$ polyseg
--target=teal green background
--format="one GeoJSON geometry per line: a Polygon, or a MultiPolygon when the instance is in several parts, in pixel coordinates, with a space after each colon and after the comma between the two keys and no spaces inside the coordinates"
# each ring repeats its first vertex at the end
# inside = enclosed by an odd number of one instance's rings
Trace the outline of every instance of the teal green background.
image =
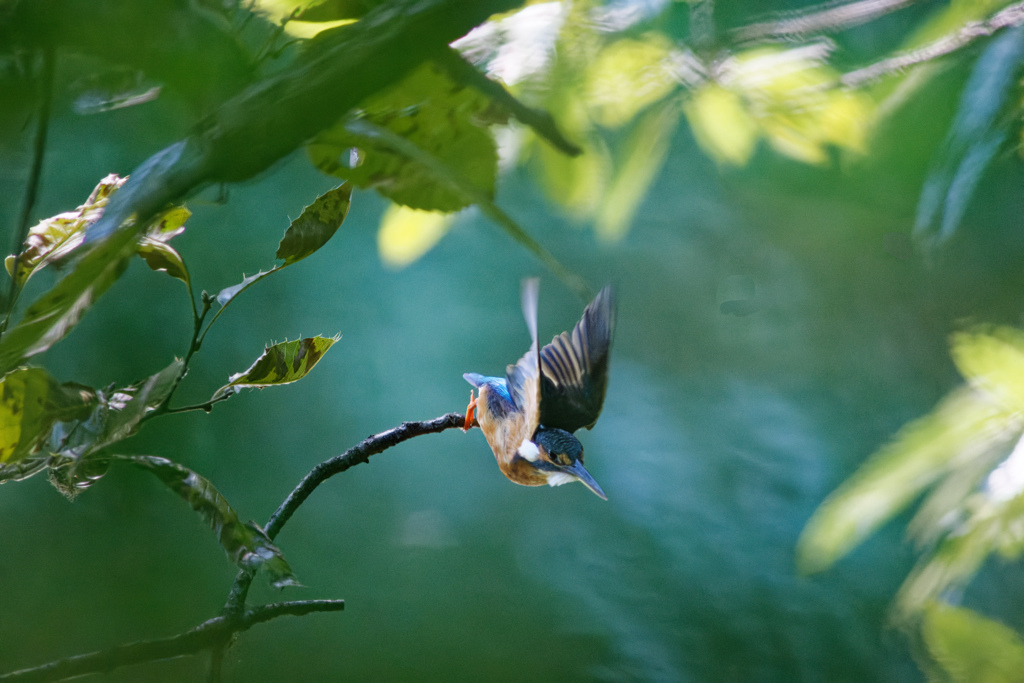
{"type": "MultiPolygon", "coordinates": [[[[306,588],[276,592],[258,577],[251,603],[284,599],[345,598],[345,613],[280,619],[244,633],[226,657],[225,680],[764,681],[914,681],[922,678],[900,636],[886,627],[886,607],[914,558],[894,524],[824,575],[801,578],[792,559],[797,536],[815,507],[876,448],[960,381],[947,353],[947,334],[969,322],[1020,324],[1024,244],[1020,162],[1003,157],[989,170],[953,243],[928,259],[907,250],[921,179],[955,108],[960,72],[952,72],[883,131],[871,158],[812,169],[761,150],[748,168],[722,171],[700,153],[684,125],[676,134],[669,160],[623,241],[605,245],[546,200],[523,168],[503,176],[496,200],[548,249],[595,287],[611,281],[618,289],[619,313],[605,413],[592,431],[581,434],[589,469],[610,497],[604,503],[581,486],[535,489],[516,486],[502,477],[479,431],[419,437],[329,481],[303,506],[276,540],[306,588]],[[744,318],[721,313],[717,293],[737,276],[754,280],[758,310],[744,318]]],[[[425,258],[398,272],[379,263],[374,234],[385,203],[370,192],[356,192],[350,217],[333,240],[313,257],[264,281],[235,301],[210,334],[175,400],[198,403],[253,361],[267,343],[317,334],[344,336],[306,379],[294,385],[240,394],[206,414],[192,413],[154,420],[123,450],[172,458],[211,479],[242,516],[262,523],[311,466],[397,423],[464,410],[469,394],[462,372],[498,374],[529,346],[519,307],[520,279],[541,275],[540,326],[542,340],[571,327],[586,305],[497,227],[473,211],[425,258]]],[[[172,635],[217,614],[235,573],[220,547],[189,508],[146,472],[117,468],[70,504],[41,477],[0,487],[0,667],[5,671],[125,642],[172,635]]],[[[40,359],[59,379],[101,386],[144,378],[186,352],[191,322],[180,284],[137,261],[70,336],[40,359]]],[[[297,153],[248,183],[203,191],[187,203],[195,214],[176,243],[198,286],[214,293],[271,264],[287,222],[332,184],[297,153]]],[[[46,156],[38,217],[73,208],[107,172],[124,173],[187,131],[180,103],[167,99],[101,116],[75,116],[59,101],[46,156]]],[[[1019,566],[992,566],[969,591],[968,603],[1020,630],[1024,627],[1019,566]]],[[[196,657],[126,669],[101,680],[202,681],[207,661],[196,657]]],[[[12,226],[21,197],[28,152],[14,150],[4,162],[0,223],[12,226]]],[[[38,275],[40,291],[56,275],[38,275]]]]}

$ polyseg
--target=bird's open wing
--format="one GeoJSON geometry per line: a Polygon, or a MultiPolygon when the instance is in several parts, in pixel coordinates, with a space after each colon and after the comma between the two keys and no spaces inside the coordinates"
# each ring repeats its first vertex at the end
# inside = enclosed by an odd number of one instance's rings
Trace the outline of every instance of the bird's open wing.
{"type": "Polygon", "coordinates": [[[567,331],[557,336],[539,352],[542,371],[540,421],[544,426],[558,428],[573,432],[583,427],[590,428],[597,420],[602,408],[607,385],[609,355],[615,320],[614,296],[610,286],[606,286],[586,308],[581,319],[569,335],[567,331]]]}
{"type": "Polygon", "coordinates": [[[541,393],[540,388],[540,364],[538,351],[537,314],[539,282],[536,278],[523,281],[522,294],[522,307],[531,338],[531,348],[515,365],[508,365],[506,372],[508,390],[517,409],[523,416],[522,438],[526,439],[531,438],[539,423],[541,393]]]}

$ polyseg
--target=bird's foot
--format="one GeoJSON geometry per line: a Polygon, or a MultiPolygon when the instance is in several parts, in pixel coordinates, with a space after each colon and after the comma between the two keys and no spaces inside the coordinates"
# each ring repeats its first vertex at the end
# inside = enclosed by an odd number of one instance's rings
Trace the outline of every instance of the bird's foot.
{"type": "Polygon", "coordinates": [[[475,420],[476,398],[475,399],[473,390],[471,388],[470,401],[467,407],[464,425],[462,429],[466,432],[473,427],[475,420]]]}

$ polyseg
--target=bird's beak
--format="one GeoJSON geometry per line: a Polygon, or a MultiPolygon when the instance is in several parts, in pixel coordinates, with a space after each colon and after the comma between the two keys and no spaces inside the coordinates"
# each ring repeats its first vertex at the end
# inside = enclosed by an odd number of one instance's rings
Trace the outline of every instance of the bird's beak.
{"type": "Polygon", "coordinates": [[[590,490],[604,500],[607,500],[607,497],[601,488],[585,468],[581,462],[578,461],[570,466],[562,468],[564,471],[573,475],[590,490]]]}

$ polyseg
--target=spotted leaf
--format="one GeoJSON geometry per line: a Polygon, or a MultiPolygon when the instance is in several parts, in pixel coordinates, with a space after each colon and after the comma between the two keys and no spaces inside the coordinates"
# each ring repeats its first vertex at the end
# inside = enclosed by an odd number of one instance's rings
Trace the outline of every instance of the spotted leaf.
{"type": "Polygon", "coordinates": [[[235,393],[242,388],[260,388],[291,383],[306,376],[331,346],[340,339],[340,335],[329,338],[320,336],[276,344],[266,348],[264,352],[247,371],[231,376],[229,383],[214,393],[214,399],[235,393]]]}

